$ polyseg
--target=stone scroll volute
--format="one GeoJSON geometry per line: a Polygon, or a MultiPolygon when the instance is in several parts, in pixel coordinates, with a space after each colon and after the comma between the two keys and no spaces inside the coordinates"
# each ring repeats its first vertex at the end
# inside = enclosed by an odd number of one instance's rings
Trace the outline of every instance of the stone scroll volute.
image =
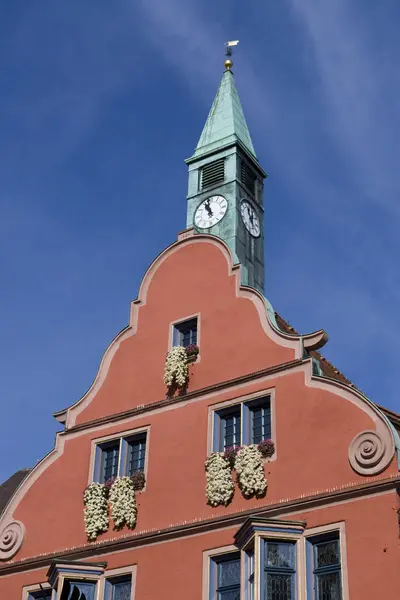
{"type": "Polygon", "coordinates": [[[373,476],[385,470],[392,460],[394,453],[394,444],[391,436],[379,433],[372,430],[366,430],[355,436],[349,447],[349,460],[353,470],[362,475],[373,476]]]}
{"type": "Polygon", "coordinates": [[[19,521],[12,521],[2,525],[0,532],[0,560],[8,560],[14,556],[22,546],[25,534],[25,526],[19,521]]]}

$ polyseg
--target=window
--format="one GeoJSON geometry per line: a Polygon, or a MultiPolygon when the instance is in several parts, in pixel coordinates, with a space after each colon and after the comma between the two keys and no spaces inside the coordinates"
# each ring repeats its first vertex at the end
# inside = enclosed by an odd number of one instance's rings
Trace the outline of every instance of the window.
{"type": "Polygon", "coordinates": [[[295,564],[295,543],[266,540],[264,543],[264,553],[265,557],[264,564],[264,587],[266,600],[295,600],[295,575],[296,571],[295,564]]]}
{"type": "Polygon", "coordinates": [[[131,598],[132,583],[131,576],[123,576],[106,580],[105,589],[105,593],[104,600],[130,600],[131,598]]]}
{"type": "Polygon", "coordinates": [[[342,596],[341,589],[341,567],[339,539],[330,539],[325,537],[313,543],[313,567],[315,600],[341,600],[342,596]]]}
{"type": "Polygon", "coordinates": [[[306,530],[306,522],[287,519],[278,519],[252,515],[246,519],[234,536],[235,547],[239,548],[243,563],[243,596],[245,600],[254,600],[255,596],[261,600],[299,600],[303,598],[309,600],[341,600],[348,598],[347,581],[346,576],[342,577],[341,556],[341,544],[344,544],[345,524],[339,523],[306,530]]]}
{"type": "Polygon", "coordinates": [[[135,472],[140,471],[144,471],[145,462],[146,444],[146,434],[136,436],[132,439],[127,441],[128,447],[128,461],[126,475],[131,476],[135,472]]]}
{"type": "Polygon", "coordinates": [[[91,582],[75,580],[65,580],[63,586],[61,600],[95,600],[96,582],[91,582]]]}
{"type": "Polygon", "coordinates": [[[96,451],[94,473],[93,480],[102,483],[117,476],[132,476],[135,472],[144,471],[145,467],[147,432],[141,432],[133,435],[129,435],[113,440],[100,443],[96,445],[96,451]]]}
{"type": "Polygon", "coordinates": [[[219,451],[223,451],[232,446],[240,446],[241,442],[241,411],[240,406],[219,413],[220,428],[219,443],[219,451]]]}
{"type": "Polygon", "coordinates": [[[197,346],[197,318],[192,318],[192,319],[179,323],[174,326],[174,335],[173,342],[174,346],[182,346],[186,347],[193,344],[197,346]]]}
{"type": "Polygon", "coordinates": [[[103,445],[101,449],[101,481],[104,482],[111,478],[116,477],[118,473],[119,454],[120,444],[120,440],[103,445]]]}
{"type": "Polygon", "coordinates": [[[231,553],[219,557],[213,558],[211,562],[210,585],[210,600],[240,600],[240,553],[231,553]]]}
{"type": "Polygon", "coordinates": [[[43,590],[35,591],[28,593],[28,600],[49,600],[51,599],[52,591],[50,588],[44,588],[43,590]]]}
{"type": "Polygon", "coordinates": [[[271,406],[270,397],[268,396],[253,401],[245,402],[223,409],[214,412],[214,432],[213,451],[223,451],[227,448],[233,446],[239,446],[242,444],[257,444],[262,441],[271,438],[271,406]]]}
{"type": "Polygon", "coordinates": [[[248,405],[250,416],[250,443],[257,444],[263,440],[271,438],[271,417],[270,400],[269,399],[262,399],[261,401],[252,403],[248,405]]]}

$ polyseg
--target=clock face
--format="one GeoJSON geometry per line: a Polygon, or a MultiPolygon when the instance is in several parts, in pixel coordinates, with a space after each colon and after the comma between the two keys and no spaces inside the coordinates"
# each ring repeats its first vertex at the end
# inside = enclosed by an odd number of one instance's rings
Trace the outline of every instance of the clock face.
{"type": "Polygon", "coordinates": [[[208,198],[199,205],[195,213],[194,222],[198,228],[205,229],[212,227],[220,221],[224,216],[227,210],[228,204],[226,199],[220,195],[216,195],[208,198]]]}
{"type": "Polygon", "coordinates": [[[259,219],[255,210],[250,203],[246,200],[242,200],[240,207],[241,214],[243,222],[246,228],[253,237],[259,237],[261,232],[259,219]]]}

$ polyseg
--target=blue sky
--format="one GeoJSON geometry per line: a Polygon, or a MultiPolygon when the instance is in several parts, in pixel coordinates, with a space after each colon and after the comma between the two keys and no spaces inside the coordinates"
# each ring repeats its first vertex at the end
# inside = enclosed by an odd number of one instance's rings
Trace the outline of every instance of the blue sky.
{"type": "Polygon", "coordinates": [[[269,174],[266,186],[266,295],[283,317],[303,333],[323,327],[331,338],[323,353],[374,401],[400,412],[397,386],[400,283],[399,267],[400,247],[399,95],[400,87],[398,22],[400,6],[395,0],[378,3],[357,0],[250,0],[245,4],[238,0],[118,0],[30,2],[0,1],[0,277],[0,391],[2,414],[0,423],[1,481],[18,468],[32,466],[52,448],[57,426],[51,413],[75,402],[91,384],[103,352],[114,335],[127,324],[130,299],[135,298],[142,275],[150,262],[185,227],[187,171],[183,160],[192,154],[222,74],[223,44],[226,39],[240,39],[234,67],[236,81],[259,160],[269,174]]]}

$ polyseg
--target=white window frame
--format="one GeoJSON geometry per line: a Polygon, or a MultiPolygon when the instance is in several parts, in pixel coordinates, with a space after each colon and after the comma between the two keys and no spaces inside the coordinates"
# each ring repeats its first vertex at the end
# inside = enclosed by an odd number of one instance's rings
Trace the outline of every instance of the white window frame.
{"type": "MultiPolygon", "coordinates": [[[[149,457],[150,435],[150,426],[146,426],[124,431],[93,439],[91,443],[91,449],[89,466],[88,483],[96,482],[95,473],[97,469],[96,460],[96,455],[100,446],[108,442],[116,441],[120,441],[120,450],[121,448],[121,440],[136,436],[137,435],[146,434],[146,448],[144,465],[145,485],[141,491],[144,492],[147,486],[147,477],[149,457]]],[[[122,465],[121,463],[122,459],[122,454],[119,450],[118,465],[118,474],[120,474],[122,465]]]]}

